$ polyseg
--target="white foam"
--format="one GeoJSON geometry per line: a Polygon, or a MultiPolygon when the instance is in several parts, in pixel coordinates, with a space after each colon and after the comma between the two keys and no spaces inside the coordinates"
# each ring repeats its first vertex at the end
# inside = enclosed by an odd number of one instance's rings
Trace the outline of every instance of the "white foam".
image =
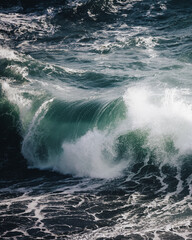
{"type": "Polygon", "coordinates": [[[142,87],[135,87],[129,88],[126,92],[124,96],[124,100],[126,104],[128,109],[128,113],[127,117],[129,126],[129,129],[133,130],[138,129],[148,129],[150,132],[149,141],[149,145],[159,145],[160,141],[164,139],[164,137],[170,137],[174,141],[175,147],[179,150],[180,154],[183,154],[192,151],[191,140],[192,142],[192,104],[187,102],[182,92],[176,89],[166,89],[161,92],[157,90],[151,90],[147,88],[140,86],[142,87]]]}
{"type": "Polygon", "coordinates": [[[80,176],[87,176],[99,178],[112,178],[116,177],[120,175],[122,170],[125,166],[125,163],[115,164],[113,161],[114,153],[112,148],[113,144],[113,138],[104,133],[97,130],[93,130],[95,131],[90,131],[82,137],[73,143],[64,143],[63,148],[64,152],[58,164],[58,170],[67,173],[71,173],[80,176]]]}
{"type": "Polygon", "coordinates": [[[36,139],[34,139],[35,134],[37,134],[36,132],[39,125],[41,121],[44,117],[48,110],[48,107],[51,102],[53,102],[54,99],[52,97],[52,99],[45,101],[39,108],[36,112],[27,131],[22,144],[22,153],[26,159],[35,165],[38,166],[38,165],[40,161],[38,157],[36,155],[36,149],[38,144],[36,143],[36,139]]]}
{"type": "Polygon", "coordinates": [[[5,69],[9,69],[12,73],[13,72],[16,74],[20,75],[24,78],[26,78],[28,75],[28,71],[27,67],[20,67],[16,65],[12,65],[10,66],[9,66],[5,69]]]}
{"type": "Polygon", "coordinates": [[[27,99],[26,99],[22,96],[22,92],[24,91],[18,89],[18,88],[11,87],[8,81],[2,81],[2,88],[4,92],[9,100],[10,101],[17,105],[21,111],[25,109],[29,109],[31,105],[31,101],[27,99]]]}
{"type": "Polygon", "coordinates": [[[0,45],[0,59],[5,59],[14,60],[18,60],[19,58],[15,53],[13,50],[6,48],[2,48],[0,45]]]}

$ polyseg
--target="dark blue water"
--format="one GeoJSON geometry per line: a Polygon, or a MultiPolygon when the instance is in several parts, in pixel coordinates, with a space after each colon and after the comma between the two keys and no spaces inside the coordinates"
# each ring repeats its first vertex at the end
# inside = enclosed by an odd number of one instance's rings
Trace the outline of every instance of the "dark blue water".
{"type": "Polygon", "coordinates": [[[143,239],[169,240],[192,239],[192,207],[191,203],[192,185],[192,88],[191,82],[192,72],[192,1],[162,0],[158,1],[146,0],[82,0],[72,1],[56,0],[42,1],[10,0],[0,3],[0,141],[0,235],[2,239],[126,239],[138,240],[143,239]]]}

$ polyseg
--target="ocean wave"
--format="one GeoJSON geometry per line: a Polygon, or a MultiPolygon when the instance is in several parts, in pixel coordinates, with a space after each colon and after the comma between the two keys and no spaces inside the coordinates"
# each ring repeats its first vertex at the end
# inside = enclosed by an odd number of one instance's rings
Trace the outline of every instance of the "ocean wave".
{"type": "MultiPolygon", "coordinates": [[[[34,104],[32,98],[29,106],[21,106],[21,98],[13,98],[12,101],[20,106],[20,111],[25,129],[23,134],[22,153],[32,166],[44,169],[50,168],[61,172],[65,174],[74,174],[80,176],[103,177],[110,177],[122,175],[125,169],[131,169],[136,164],[152,164],[161,167],[168,164],[168,165],[179,168],[190,159],[192,149],[190,144],[191,134],[191,106],[184,94],[176,89],[167,89],[163,92],[159,92],[139,87],[128,88],[123,97],[113,101],[101,102],[96,100],[72,101],[71,102],[54,100],[48,97],[46,101],[42,98],[35,101],[40,105],[36,110],[32,107],[34,104]],[[27,126],[24,122],[28,122],[27,126]],[[102,168],[106,170],[101,171],[102,168]]],[[[9,90],[10,98],[13,97],[13,90],[4,83],[4,92],[9,90]]],[[[24,99],[22,102],[26,103],[24,99]]]]}

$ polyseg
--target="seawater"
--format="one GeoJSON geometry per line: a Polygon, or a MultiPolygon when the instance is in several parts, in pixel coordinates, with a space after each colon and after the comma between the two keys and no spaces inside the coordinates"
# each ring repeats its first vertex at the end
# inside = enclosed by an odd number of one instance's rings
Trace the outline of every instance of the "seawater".
{"type": "Polygon", "coordinates": [[[191,71],[192,57],[191,51],[192,29],[192,9],[190,1],[162,0],[156,2],[151,0],[112,0],[68,1],[61,0],[39,1],[11,0],[0,4],[0,130],[1,134],[0,181],[0,223],[0,235],[2,239],[129,239],[137,240],[144,239],[192,239],[192,207],[191,203],[192,185],[192,100],[191,71]]]}

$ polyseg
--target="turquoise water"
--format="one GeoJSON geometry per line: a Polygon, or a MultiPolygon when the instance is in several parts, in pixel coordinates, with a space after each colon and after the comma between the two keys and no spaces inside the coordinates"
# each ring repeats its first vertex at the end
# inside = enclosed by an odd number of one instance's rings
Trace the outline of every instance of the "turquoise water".
{"type": "Polygon", "coordinates": [[[129,239],[190,239],[191,225],[191,204],[192,112],[191,73],[192,55],[191,51],[192,29],[192,10],[190,1],[162,0],[157,2],[150,0],[82,1],[44,1],[30,3],[24,0],[0,4],[0,72],[1,94],[0,110],[1,126],[1,155],[3,214],[1,220],[9,219],[1,233],[3,237],[16,236],[20,239],[39,237],[58,239],[121,239],[123,235],[129,239]],[[27,231],[28,223],[22,227],[16,226],[10,227],[10,217],[15,217],[15,213],[9,213],[9,203],[17,205],[18,201],[25,202],[25,210],[18,205],[16,209],[21,212],[19,222],[27,215],[27,219],[33,222],[31,230],[27,231]],[[49,221],[55,203],[59,216],[49,221]],[[10,200],[12,191],[17,195],[10,200]],[[61,208],[58,202],[62,202],[65,210],[61,208]],[[72,206],[80,212],[76,215],[72,206]],[[150,222],[146,227],[145,219],[150,222]],[[31,217],[35,211],[35,220],[31,217]]]}

